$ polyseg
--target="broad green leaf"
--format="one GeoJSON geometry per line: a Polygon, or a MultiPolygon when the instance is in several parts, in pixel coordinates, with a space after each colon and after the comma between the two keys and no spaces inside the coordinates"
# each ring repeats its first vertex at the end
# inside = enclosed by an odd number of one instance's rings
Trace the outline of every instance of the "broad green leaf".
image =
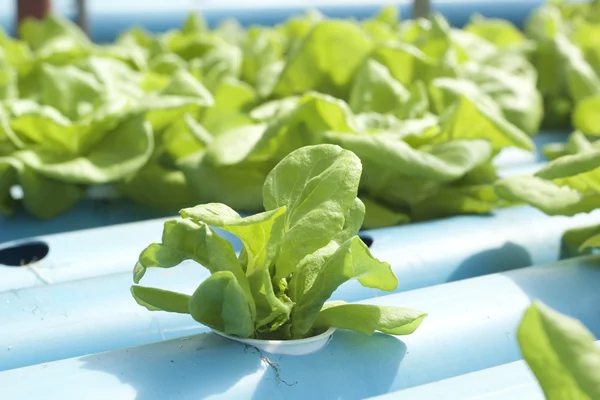
{"type": "Polygon", "coordinates": [[[409,120],[406,118],[417,119],[426,119],[433,116],[429,112],[430,106],[429,97],[426,86],[423,81],[417,80],[408,88],[410,94],[408,101],[395,110],[395,115],[404,120],[406,124],[409,120]]]}
{"type": "MultiPolygon", "coordinates": [[[[600,235],[600,225],[594,225],[578,228],[573,228],[565,231],[562,238],[562,242],[568,256],[573,256],[597,246],[590,246],[584,245],[589,240],[587,239],[597,238],[597,235],[600,235]]],[[[594,239],[595,242],[598,239],[594,239]]]]}
{"type": "Polygon", "coordinates": [[[187,314],[190,313],[189,308],[190,296],[184,294],[161,289],[134,285],[130,290],[132,295],[137,303],[151,311],[163,311],[187,314]]]}
{"type": "Polygon", "coordinates": [[[404,86],[408,86],[418,80],[426,80],[430,77],[428,69],[435,64],[426,54],[416,47],[409,44],[399,43],[388,43],[381,45],[374,49],[371,57],[376,61],[387,67],[393,78],[394,78],[404,86]]]}
{"type": "Polygon", "coordinates": [[[546,157],[552,160],[567,155],[571,155],[586,152],[594,151],[600,148],[600,141],[591,141],[580,131],[575,131],[569,135],[566,142],[550,143],[543,147],[543,152],[546,157]]]}
{"type": "Polygon", "coordinates": [[[187,34],[176,31],[172,31],[157,41],[153,41],[150,45],[152,53],[156,55],[168,52],[176,54],[186,61],[190,61],[202,57],[209,51],[222,44],[220,40],[211,34],[187,34]]]}
{"type": "Polygon", "coordinates": [[[559,8],[556,4],[548,3],[536,10],[529,17],[525,25],[525,32],[528,36],[538,40],[542,40],[555,37],[553,36],[562,31],[564,22],[559,8]]]}
{"type": "Polygon", "coordinates": [[[230,243],[218,235],[204,223],[199,224],[186,219],[167,220],[164,225],[161,243],[153,243],[143,250],[134,268],[133,275],[134,283],[139,283],[148,268],[154,267],[163,268],[171,268],[177,266],[185,260],[193,260],[207,268],[213,274],[223,271],[232,273],[237,283],[245,294],[253,316],[255,309],[248,281],[240,263],[230,243]]]}
{"type": "Polygon", "coordinates": [[[30,18],[23,21],[19,27],[19,36],[32,48],[37,58],[55,64],[63,63],[67,64],[77,58],[87,55],[91,50],[91,43],[80,29],[72,22],[66,19],[58,17],[54,15],[49,15],[42,20],[37,20],[30,18]]]}
{"type": "Polygon", "coordinates": [[[308,93],[301,98],[296,107],[289,112],[271,121],[261,138],[254,147],[248,157],[249,161],[273,161],[278,162],[293,151],[304,146],[320,144],[326,131],[350,132],[356,132],[356,124],[347,104],[340,100],[327,95],[316,93],[308,93]]]}
{"type": "Polygon", "coordinates": [[[18,167],[18,182],[23,191],[23,205],[27,211],[37,218],[42,219],[48,219],[54,217],[67,211],[75,205],[85,194],[82,187],[43,176],[23,165],[18,167]]]}
{"type": "Polygon", "coordinates": [[[550,181],[531,176],[519,176],[506,178],[498,181],[495,186],[495,190],[501,198],[513,202],[525,202],[539,209],[545,213],[551,215],[567,215],[571,216],[583,212],[589,212],[597,208],[600,203],[600,195],[584,196],[578,191],[567,186],[559,186],[550,181]]]}
{"type": "Polygon", "coordinates": [[[431,114],[427,114],[419,118],[401,120],[394,116],[389,114],[385,115],[376,113],[364,113],[356,116],[356,120],[360,132],[383,134],[389,138],[400,139],[407,141],[407,143],[415,143],[426,142],[440,133],[439,122],[438,118],[431,114]]]}
{"type": "Polygon", "coordinates": [[[584,227],[569,229],[563,235],[562,242],[568,256],[574,256],[598,246],[598,235],[600,235],[600,225],[593,225],[584,227]]]}
{"type": "Polygon", "coordinates": [[[0,157],[0,214],[13,214],[15,202],[11,195],[11,188],[17,184],[17,170],[18,164],[15,160],[5,157],[0,157]]]}
{"type": "Polygon", "coordinates": [[[448,181],[457,179],[473,168],[489,160],[492,156],[490,142],[483,140],[457,140],[438,144],[422,151],[414,149],[404,142],[399,140],[394,140],[381,135],[346,135],[333,133],[326,136],[326,140],[331,143],[337,144],[353,152],[363,160],[367,159],[376,164],[377,168],[402,172],[404,175],[440,181],[448,181]]]}
{"type": "Polygon", "coordinates": [[[332,240],[339,244],[341,244],[345,242],[349,239],[358,234],[359,231],[362,225],[363,227],[363,222],[365,215],[365,205],[357,196],[352,204],[348,210],[345,216],[344,225],[342,229],[339,233],[334,236],[332,240]]]}
{"type": "Polygon", "coordinates": [[[284,44],[282,35],[275,30],[261,27],[249,27],[246,37],[242,46],[243,55],[242,70],[241,75],[244,80],[255,86],[258,84],[261,72],[268,68],[279,61],[283,58],[284,44]]]}
{"type": "Polygon", "coordinates": [[[212,328],[227,334],[234,335],[244,338],[252,336],[254,332],[254,320],[248,300],[234,275],[228,271],[220,271],[213,274],[201,284],[191,297],[189,304],[189,312],[195,320],[212,328]]]}
{"type": "Polygon", "coordinates": [[[583,194],[593,193],[600,194],[600,148],[595,150],[578,153],[557,158],[546,165],[535,174],[539,178],[550,180],[551,179],[560,185],[567,185],[572,188],[579,190],[583,194]]]}
{"type": "Polygon", "coordinates": [[[195,196],[187,184],[185,177],[181,171],[167,169],[155,162],[149,162],[133,176],[125,179],[117,184],[119,191],[126,196],[139,204],[144,204],[157,209],[175,210],[195,204],[196,200],[195,196]]]}
{"type": "Polygon", "coordinates": [[[314,326],[326,328],[333,327],[352,330],[370,335],[375,331],[379,331],[394,335],[405,335],[413,333],[419,326],[427,314],[423,312],[400,307],[386,306],[381,306],[362,304],[350,304],[341,301],[337,302],[326,303],[319,313],[314,326]]]}
{"type": "Polygon", "coordinates": [[[356,75],[353,84],[350,95],[349,105],[353,111],[358,113],[363,112],[392,113],[408,101],[410,94],[402,84],[393,78],[386,67],[376,61],[369,59],[361,68],[356,75]]]}
{"type": "Polygon", "coordinates": [[[263,188],[263,199],[266,210],[274,210],[285,206],[287,210],[284,225],[285,232],[276,266],[275,279],[285,278],[294,271],[299,261],[307,255],[328,244],[337,233],[343,229],[347,212],[356,197],[361,170],[360,161],[354,154],[333,145],[321,145],[304,147],[292,153],[281,161],[268,175],[263,188]]]}
{"type": "Polygon", "coordinates": [[[533,150],[535,146],[527,134],[505,119],[499,106],[473,83],[465,80],[440,78],[433,81],[432,88],[438,110],[445,110],[442,119],[444,135],[441,137],[446,140],[451,140],[463,138],[480,138],[490,140],[495,150],[513,146],[528,150],[533,150]]]}
{"type": "Polygon", "coordinates": [[[201,222],[211,226],[217,227],[232,233],[242,241],[247,259],[246,274],[250,275],[259,269],[269,269],[277,257],[283,234],[284,222],[284,216],[286,212],[286,206],[243,218],[232,209],[225,205],[217,203],[210,203],[180,210],[182,218],[188,218],[196,222],[201,222]]]}
{"type": "Polygon", "coordinates": [[[443,218],[455,215],[468,214],[486,214],[491,212],[498,207],[500,203],[493,184],[472,184],[463,186],[455,185],[440,188],[435,194],[411,205],[410,218],[415,221],[420,221],[435,218],[443,218]]]}
{"type": "Polygon", "coordinates": [[[84,64],[84,68],[90,71],[103,86],[106,93],[111,96],[124,96],[132,98],[136,98],[144,95],[143,87],[143,76],[124,63],[114,59],[93,56],[86,60],[84,64]]]}
{"type": "Polygon", "coordinates": [[[175,121],[167,128],[163,132],[157,140],[156,148],[163,151],[166,156],[167,154],[172,162],[182,158],[189,156],[203,150],[208,143],[213,140],[211,135],[199,124],[188,115],[190,114],[186,114],[181,118],[179,118],[175,121]]]}
{"type": "Polygon", "coordinates": [[[224,80],[217,88],[214,95],[214,105],[204,111],[201,121],[204,127],[214,135],[218,135],[231,129],[246,125],[251,124],[252,120],[244,111],[250,108],[255,102],[257,98],[256,91],[250,86],[242,82],[231,80],[224,80]]]}
{"type": "Polygon", "coordinates": [[[262,137],[265,130],[265,124],[252,124],[232,129],[217,136],[207,147],[203,158],[203,162],[216,167],[232,166],[240,163],[245,160],[262,137]]]}
{"type": "Polygon", "coordinates": [[[303,290],[295,300],[296,304],[292,319],[292,337],[303,337],[311,328],[325,302],[340,285],[351,279],[358,279],[363,286],[389,291],[395,290],[398,283],[391,269],[389,264],[381,262],[373,257],[366,246],[359,237],[355,236],[338,247],[319,269],[312,268],[310,263],[306,264],[294,274],[292,281],[297,279],[301,282],[305,280],[313,283],[309,285],[303,285],[303,290]]]}
{"type": "Polygon", "coordinates": [[[572,116],[572,123],[576,130],[577,129],[588,135],[600,136],[600,96],[589,97],[577,102],[574,108],[572,116]]]}
{"type": "Polygon", "coordinates": [[[72,157],[41,147],[32,146],[16,153],[15,156],[30,168],[40,174],[50,178],[72,183],[99,184],[118,180],[140,169],[148,160],[152,152],[153,144],[152,130],[140,115],[128,119],[106,135],[88,154],[72,157]]]}
{"type": "Polygon", "coordinates": [[[569,93],[574,100],[578,101],[591,96],[600,95],[600,79],[584,58],[581,50],[572,44],[567,38],[562,35],[557,35],[554,39],[557,51],[560,55],[566,67],[566,76],[569,93]]]}
{"type": "Polygon", "coordinates": [[[409,211],[410,205],[418,203],[438,193],[444,182],[403,175],[403,171],[387,169],[382,170],[377,164],[369,160],[363,160],[364,168],[361,180],[361,192],[368,195],[374,199],[393,206],[395,210],[405,213],[409,211]]]}
{"type": "Polygon", "coordinates": [[[154,243],[147,247],[140,255],[134,270],[134,282],[138,283],[144,275],[147,269],[152,267],[167,268],[175,267],[185,260],[193,260],[204,266],[212,273],[220,271],[231,271],[243,286],[245,279],[245,275],[230,243],[218,235],[205,224],[198,224],[186,219],[173,219],[165,222],[163,230],[161,243],[154,243]]]}
{"type": "Polygon", "coordinates": [[[15,68],[19,75],[24,76],[31,72],[34,63],[33,56],[30,48],[26,43],[11,37],[0,28],[0,47],[4,60],[8,66],[15,68]]]}
{"type": "Polygon", "coordinates": [[[138,100],[135,109],[141,112],[147,112],[147,119],[152,126],[153,130],[157,132],[166,127],[176,120],[188,113],[193,113],[205,107],[211,107],[214,103],[214,99],[208,90],[195,78],[189,73],[183,70],[180,70],[174,74],[168,84],[159,92],[138,100]]]}
{"type": "Polygon", "coordinates": [[[11,119],[6,132],[15,145],[20,148],[25,147],[24,143],[28,142],[48,150],[75,155],[86,153],[106,136],[107,132],[113,130],[126,115],[123,111],[124,103],[120,102],[115,102],[111,104],[106,104],[94,110],[93,116],[77,121],[71,121],[54,108],[27,100],[18,100],[10,104],[11,119]]]}
{"type": "Polygon", "coordinates": [[[518,28],[508,21],[500,19],[486,18],[476,15],[464,29],[468,32],[474,33],[502,48],[507,48],[523,44],[526,40],[522,32],[520,32],[518,28]]]}
{"type": "Polygon", "coordinates": [[[187,67],[187,62],[177,55],[172,53],[166,53],[158,56],[152,59],[149,64],[149,69],[153,72],[164,75],[170,75],[176,73],[181,70],[185,70],[187,67]]]}
{"type": "Polygon", "coordinates": [[[454,55],[449,51],[451,43],[451,29],[446,19],[439,14],[432,14],[428,20],[423,18],[403,25],[400,29],[400,40],[402,45],[406,42],[423,53],[427,58],[422,60],[426,62],[420,70],[416,71],[419,75],[421,80],[429,80],[433,75],[438,76],[454,75],[453,69],[454,59],[454,55]],[[427,64],[432,67],[429,69],[427,64]]]}
{"type": "Polygon", "coordinates": [[[535,78],[518,76],[511,72],[498,67],[475,65],[468,65],[468,73],[469,79],[479,86],[480,89],[488,95],[500,106],[502,113],[507,120],[529,135],[535,134],[539,129],[543,114],[543,102],[542,97],[535,86],[535,78]]]}
{"type": "Polygon", "coordinates": [[[351,79],[371,49],[371,42],[357,24],[349,21],[341,21],[331,20],[318,23],[295,52],[291,56],[286,65],[274,90],[274,95],[280,97],[289,96],[314,90],[340,98],[347,98],[350,88],[351,79]]]}
{"type": "Polygon", "coordinates": [[[174,74],[166,87],[161,91],[161,95],[170,96],[168,95],[187,97],[197,99],[198,104],[205,106],[212,106],[214,103],[214,99],[208,90],[195,78],[189,73],[184,70],[179,70],[174,74]]]}
{"type": "Polygon", "coordinates": [[[213,138],[207,130],[193,118],[188,114],[184,114],[184,121],[189,131],[197,140],[200,143],[204,146],[206,146],[212,142],[213,138]]]}
{"type": "MultiPolygon", "coordinates": [[[[18,71],[8,63],[7,59],[6,61],[5,50],[0,46],[0,100],[6,100],[18,98],[19,94],[18,83],[18,71]]],[[[2,35],[1,31],[0,35],[2,35]]],[[[0,41],[1,43],[1,36],[0,41]]]]}
{"type": "Polygon", "coordinates": [[[24,141],[15,133],[11,127],[10,122],[10,118],[8,113],[6,109],[0,104],[0,142],[3,146],[2,150],[0,150],[0,156],[2,156],[5,150],[6,154],[11,153],[16,149],[25,147],[24,141]]]}
{"type": "Polygon", "coordinates": [[[600,248],[600,234],[598,234],[591,237],[584,242],[581,246],[581,250],[585,250],[595,248],[600,248]]]}
{"type": "Polygon", "coordinates": [[[199,59],[199,63],[195,69],[202,82],[213,92],[222,82],[232,78],[238,79],[241,75],[242,57],[242,50],[236,46],[226,43],[220,43],[208,51],[199,59]]]}
{"type": "Polygon", "coordinates": [[[580,131],[575,131],[569,135],[566,145],[566,149],[569,154],[575,154],[589,151],[593,151],[597,149],[600,142],[593,143],[580,131]]]}
{"type": "Polygon", "coordinates": [[[548,400],[571,399],[593,399],[600,398],[600,349],[594,343],[595,339],[591,332],[586,329],[581,322],[562,314],[539,302],[535,302],[527,309],[517,332],[517,336],[524,358],[537,378],[548,400]]]}
{"type": "Polygon", "coordinates": [[[317,24],[325,20],[325,16],[317,10],[312,9],[305,12],[303,15],[290,18],[286,23],[277,27],[278,31],[283,37],[285,53],[292,54],[298,52],[307,36],[317,24]]]}
{"type": "Polygon", "coordinates": [[[300,96],[290,96],[282,99],[268,101],[250,111],[250,116],[254,119],[262,122],[266,122],[272,119],[280,117],[294,110],[297,106],[301,98],[300,96]]]}
{"type": "Polygon", "coordinates": [[[41,101],[45,104],[53,107],[59,111],[68,118],[74,121],[93,112],[94,106],[101,94],[102,88],[100,84],[92,74],[83,71],[73,66],[55,67],[46,64],[42,66],[41,91],[41,101]]]}
{"type": "Polygon", "coordinates": [[[360,196],[365,206],[366,210],[365,218],[362,226],[365,229],[375,229],[390,226],[406,224],[410,222],[410,217],[406,214],[394,211],[374,200],[368,197],[360,196]]]}
{"type": "Polygon", "coordinates": [[[192,34],[203,33],[208,30],[207,24],[201,14],[196,11],[189,14],[184,23],[182,27],[182,32],[185,34],[192,34]]]}
{"type": "Polygon", "coordinates": [[[249,163],[243,162],[232,166],[218,167],[213,166],[205,160],[203,152],[200,152],[177,162],[178,166],[183,172],[188,183],[201,203],[219,202],[227,204],[237,210],[255,212],[261,209],[262,201],[262,187],[269,170],[269,166],[258,163],[249,163]]]}
{"type": "Polygon", "coordinates": [[[375,20],[386,24],[393,28],[397,27],[400,21],[400,12],[398,7],[391,6],[387,6],[382,8],[380,12],[374,17],[375,20]]]}

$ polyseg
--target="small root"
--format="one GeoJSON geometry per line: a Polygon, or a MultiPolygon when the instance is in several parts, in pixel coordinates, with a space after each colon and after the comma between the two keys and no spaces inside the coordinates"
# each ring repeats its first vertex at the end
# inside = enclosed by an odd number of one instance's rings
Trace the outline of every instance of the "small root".
{"type": "Polygon", "coordinates": [[[262,361],[272,368],[275,373],[275,377],[278,385],[283,383],[289,387],[295,386],[299,382],[290,383],[281,378],[280,373],[281,366],[277,363],[272,361],[261,352],[258,348],[254,346],[250,346],[246,345],[245,353],[249,347],[253,347],[260,355],[262,361]]]}

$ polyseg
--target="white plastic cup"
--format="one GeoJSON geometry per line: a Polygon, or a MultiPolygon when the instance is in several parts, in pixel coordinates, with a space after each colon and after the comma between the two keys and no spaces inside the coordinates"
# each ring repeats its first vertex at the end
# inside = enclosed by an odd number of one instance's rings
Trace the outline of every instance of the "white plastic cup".
{"type": "Polygon", "coordinates": [[[313,353],[321,349],[329,343],[336,328],[332,327],[319,335],[307,338],[294,340],[265,340],[242,338],[226,334],[216,330],[212,330],[215,334],[234,341],[258,348],[259,350],[267,352],[271,354],[284,355],[305,355],[313,353]]]}

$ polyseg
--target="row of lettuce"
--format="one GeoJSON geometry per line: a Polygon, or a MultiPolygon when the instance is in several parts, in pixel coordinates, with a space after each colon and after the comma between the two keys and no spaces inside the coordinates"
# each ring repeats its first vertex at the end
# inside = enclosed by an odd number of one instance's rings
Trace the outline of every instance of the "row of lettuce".
{"type": "MultiPolygon", "coordinates": [[[[440,15],[427,20],[399,20],[395,9],[388,8],[366,21],[330,20],[313,11],[274,27],[243,28],[231,20],[211,30],[193,13],[181,29],[154,36],[136,27],[109,45],[91,43],[71,22],[51,16],[42,21],[25,21],[20,27],[20,40],[0,36],[0,212],[12,213],[16,205],[14,186],[21,186],[25,210],[39,218],[49,218],[66,211],[84,197],[88,186],[109,184],[138,203],[169,210],[200,203],[222,202],[239,211],[255,212],[261,208],[263,183],[269,171],[290,152],[303,146],[324,143],[336,144],[357,154],[364,165],[359,194],[367,210],[365,227],[375,227],[466,213],[486,213],[500,206],[523,200],[514,190],[503,200],[494,189],[498,179],[492,160],[503,148],[535,149],[531,137],[541,125],[561,129],[571,118],[578,131],[571,143],[598,133],[593,110],[600,101],[600,46],[595,46],[599,5],[595,3],[576,6],[545,5],[531,16],[523,34],[508,22],[476,18],[463,29],[451,28],[440,15]]],[[[554,147],[548,150],[556,157],[579,149],[554,147]]]]}

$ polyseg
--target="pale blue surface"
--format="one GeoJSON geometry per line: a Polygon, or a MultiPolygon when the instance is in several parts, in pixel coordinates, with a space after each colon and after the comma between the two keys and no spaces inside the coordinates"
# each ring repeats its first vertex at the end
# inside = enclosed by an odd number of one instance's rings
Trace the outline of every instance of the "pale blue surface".
{"type": "MultiPolygon", "coordinates": [[[[265,364],[254,350],[211,334],[189,337],[191,320],[181,318],[181,332],[173,331],[173,318],[167,314],[141,311],[137,314],[128,314],[125,302],[114,308],[110,294],[103,297],[109,311],[99,314],[93,309],[89,310],[88,335],[80,336],[65,329],[51,341],[39,333],[44,326],[22,323],[21,335],[12,341],[3,336],[0,345],[7,349],[5,355],[22,347],[39,362],[44,362],[44,356],[34,356],[55,347],[57,343],[69,343],[64,352],[53,356],[70,356],[72,348],[80,346],[95,354],[101,347],[117,349],[129,331],[120,328],[119,321],[146,320],[146,333],[137,337],[140,343],[150,339],[147,332],[154,331],[154,340],[161,340],[165,332],[159,328],[168,317],[168,336],[175,339],[143,346],[84,356],[0,373],[0,384],[4,399],[42,398],[47,399],[136,399],[140,400],[187,399],[306,399],[315,398],[357,399],[384,394],[520,360],[515,333],[523,312],[532,299],[539,299],[558,310],[581,320],[597,336],[600,332],[600,311],[596,307],[599,301],[600,258],[586,257],[467,280],[369,300],[373,304],[399,305],[426,310],[429,315],[415,334],[398,338],[377,333],[371,337],[346,331],[338,331],[330,344],[319,352],[306,356],[269,356],[279,367],[280,378],[294,385],[278,384],[273,370],[265,364]]],[[[14,331],[14,326],[9,323],[1,333],[14,331]]],[[[118,290],[105,280],[109,292],[118,290]]],[[[88,292],[90,299],[101,294],[88,292]]],[[[66,301],[70,292],[64,291],[66,301]]],[[[74,325],[79,332],[82,325],[74,325]]]]}
{"type": "MultiPolygon", "coordinates": [[[[376,257],[390,262],[394,271],[400,278],[399,292],[496,272],[556,261],[562,258],[561,249],[561,237],[567,229],[594,224],[600,224],[600,211],[571,217],[550,217],[530,207],[523,206],[497,210],[491,215],[478,216],[468,215],[373,230],[362,231],[361,236],[373,239],[371,250],[376,257]]],[[[150,243],[160,241],[163,224],[167,218],[45,236],[40,236],[0,244],[0,250],[24,243],[41,241],[49,246],[49,253],[45,258],[27,267],[11,267],[0,264],[0,291],[62,282],[121,272],[130,272],[140,252],[150,243]]],[[[349,300],[358,300],[377,295],[375,290],[362,288],[356,283],[347,295],[349,300]]],[[[220,230],[233,243],[236,250],[240,249],[239,239],[220,230]]]]}
{"type": "MultiPolygon", "coordinates": [[[[454,400],[476,399],[497,400],[503,399],[518,400],[544,400],[545,398],[542,390],[525,361],[522,360],[507,364],[419,386],[370,398],[370,400],[454,400]]],[[[596,341],[596,345],[600,346],[600,341],[596,341]]]]}
{"type": "Polygon", "coordinates": [[[542,391],[526,363],[523,360],[455,377],[440,381],[371,398],[368,400],[460,400],[482,398],[489,400],[509,399],[514,400],[544,400],[545,398],[542,391]]]}

